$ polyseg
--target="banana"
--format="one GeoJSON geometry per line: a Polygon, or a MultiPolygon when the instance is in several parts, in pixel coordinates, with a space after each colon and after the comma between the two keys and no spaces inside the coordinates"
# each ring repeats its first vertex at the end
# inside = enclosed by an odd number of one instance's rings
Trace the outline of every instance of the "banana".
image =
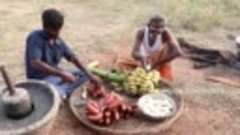
{"type": "Polygon", "coordinates": [[[142,68],[138,67],[129,74],[125,82],[124,83],[124,89],[127,93],[135,95],[140,94],[144,94],[152,92],[157,92],[155,88],[155,84],[157,84],[160,79],[160,77],[158,71],[155,71],[147,72],[142,68]]]}

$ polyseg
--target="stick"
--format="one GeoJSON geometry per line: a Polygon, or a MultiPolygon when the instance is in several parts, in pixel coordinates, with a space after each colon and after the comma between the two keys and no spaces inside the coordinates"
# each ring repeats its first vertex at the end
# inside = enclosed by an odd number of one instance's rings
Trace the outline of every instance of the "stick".
{"type": "Polygon", "coordinates": [[[240,83],[236,81],[221,77],[217,76],[207,76],[206,79],[210,81],[217,82],[224,84],[226,84],[236,87],[240,87],[240,83]]]}
{"type": "Polygon", "coordinates": [[[4,80],[6,84],[9,91],[10,95],[14,95],[15,93],[14,87],[9,77],[7,72],[4,67],[5,66],[1,66],[0,69],[4,80]]]}

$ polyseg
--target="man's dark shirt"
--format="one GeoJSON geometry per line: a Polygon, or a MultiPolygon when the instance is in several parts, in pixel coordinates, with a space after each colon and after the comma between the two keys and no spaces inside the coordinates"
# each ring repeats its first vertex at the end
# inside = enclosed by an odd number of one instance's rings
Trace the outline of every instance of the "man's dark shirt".
{"type": "Polygon", "coordinates": [[[28,37],[26,43],[25,61],[26,69],[26,75],[28,79],[42,79],[48,75],[45,73],[31,66],[31,61],[34,60],[39,59],[51,66],[58,68],[58,65],[63,57],[67,59],[67,60],[71,60],[72,57],[74,57],[74,54],[64,42],[61,38],[58,38],[54,40],[50,38],[48,34],[43,30],[36,30],[31,33],[28,37]]]}

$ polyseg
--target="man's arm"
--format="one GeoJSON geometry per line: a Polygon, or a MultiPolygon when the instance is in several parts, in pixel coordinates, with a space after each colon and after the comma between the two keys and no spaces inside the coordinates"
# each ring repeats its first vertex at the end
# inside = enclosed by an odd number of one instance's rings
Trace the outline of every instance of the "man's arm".
{"type": "Polygon", "coordinates": [[[132,52],[132,57],[137,60],[141,60],[141,54],[139,53],[140,51],[139,52],[141,43],[143,36],[143,32],[140,30],[139,30],[136,35],[134,46],[132,52]]]}
{"type": "Polygon", "coordinates": [[[84,72],[90,80],[92,82],[98,86],[100,86],[102,82],[101,80],[90,72],[88,71],[90,70],[87,70],[76,56],[73,56],[70,60],[73,64],[84,72]]]}
{"type": "Polygon", "coordinates": [[[142,55],[140,52],[141,41],[142,43],[144,33],[143,30],[139,30],[136,35],[134,46],[131,55],[132,53],[132,57],[137,60],[141,62],[142,65],[145,65],[147,61],[147,60],[148,59],[143,56],[142,55]]]}
{"type": "Polygon", "coordinates": [[[34,59],[36,60],[31,60],[31,62],[30,62],[32,67],[38,70],[39,70],[44,73],[58,76],[61,76],[61,70],[51,66],[44,62],[39,59],[34,59]]]}
{"type": "Polygon", "coordinates": [[[69,73],[65,71],[51,66],[44,62],[39,59],[33,59],[35,60],[31,60],[31,63],[30,61],[32,67],[41,71],[44,73],[58,76],[64,79],[65,81],[70,82],[74,82],[76,80],[75,76],[70,73],[69,73]]]}
{"type": "Polygon", "coordinates": [[[77,67],[85,73],[90,80],[91,81],[97,85],[99,86],[101,84],[101,80],[94,75],[86,69],[80,61],[73,52],[65,43],[63,40],[61,40],[63,49],[64,54],[63,52],[63,54],[66,59],[70,62],[71,62],[77,67]]]}
{"type": "Polygon", "coordinates": [[[152,67],[154,68],[158,68],[159,67],[163,64],[165,64],[165,63],[170,61],[177,57],[181,56],[182,54],[179,43],[178,42],[171,32],[168,30],[166,30],[166,36],[167,46],[168,44],[167,52],[166,52],[164,57],[163,55],[163,59],[161,59],[155,63],[154,63],[152,67]]]}

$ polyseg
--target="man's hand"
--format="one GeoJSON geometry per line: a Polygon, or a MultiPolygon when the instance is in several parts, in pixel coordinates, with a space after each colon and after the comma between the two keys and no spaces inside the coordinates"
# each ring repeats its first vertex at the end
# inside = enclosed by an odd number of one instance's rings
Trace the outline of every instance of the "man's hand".
{"type": "Polygon", "coordinates": [[[98,87],[100,87],[102,83],[102,80],[96,76],[94,75],[84,67],[80,61],[75,57],[74,56],[71,60],[72,64],[73,63],[86,74],[87,77],[88,75],[89,80],[95,85],[98,87]]]}
{"type": "Polygon", "coordinates": [[[151,70],[152,69],[151,60],[149,58],[145,57],[141,57],[141,66],[146,70],[151,70]]]}
{"type": "Polygon", "coordinates": [[[76,77],[71,73],[66,71],[62,71],[61,74],[62,79],[67,82],[72,83],[76,81],[76,77]]]}

